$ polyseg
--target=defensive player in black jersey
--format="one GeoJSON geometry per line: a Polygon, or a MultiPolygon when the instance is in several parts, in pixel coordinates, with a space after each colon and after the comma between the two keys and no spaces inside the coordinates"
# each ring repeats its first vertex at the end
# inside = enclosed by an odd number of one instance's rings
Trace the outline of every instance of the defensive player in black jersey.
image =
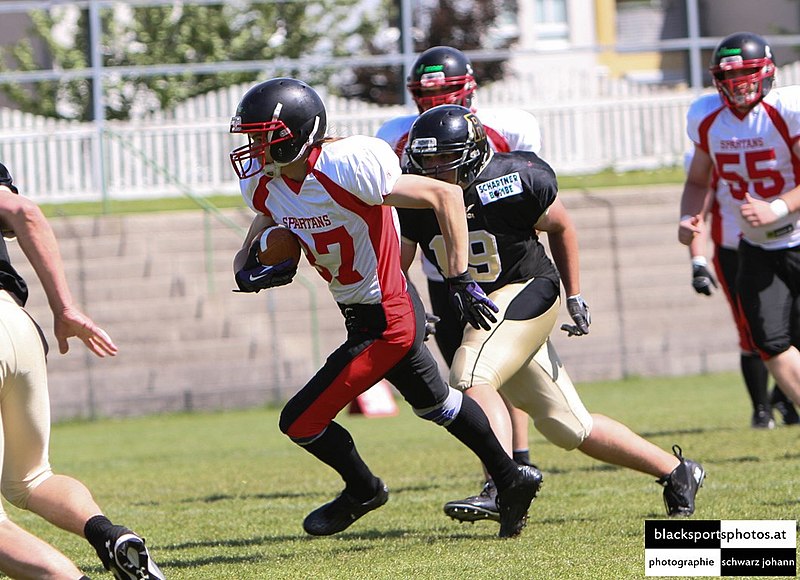
{"type": "MultiPolygon", "coordinates": [[[[511,453],[509,415],[498,391],[530,415],[536,428],[552,443],[569,451],[576,448],[595,459],[653,475],[664,488],[663,495],[668,515],[690,516],[694,511],[695,496],[705,477],[703,466],[682,456],[681,447],[673,446],[674,456],[654,445],[614,419],[587,411],[549,340],[560,305],[560,277],[571,300],[570,308],[578,335],[588,331],[588,310],[580,295],[577,233],[558,195],[556,177],[550,166],[533,152],[492,153],[482,123],[468,109],[455,105],[440,105],[421,114],[411,128],[406,152],[409,160],[405,170],[463,186],[470,239],[470,273],[500,309],[496,322],[481,330],[467,326],[451,367],[450,383],[478,401],[490,419],[496,435],[511,453]],[[537,233],[546,232],[555,264],[549,259],[537,233]]],[[[434,214],[426,210],[400,210],[403,268],[411,266],[418,245],[433,264],[444,264],[443,242],[434,214]]],[[[480,495],[445,504],[445,513],[462,521],[499,518],[490,481],[480,495]]]]}

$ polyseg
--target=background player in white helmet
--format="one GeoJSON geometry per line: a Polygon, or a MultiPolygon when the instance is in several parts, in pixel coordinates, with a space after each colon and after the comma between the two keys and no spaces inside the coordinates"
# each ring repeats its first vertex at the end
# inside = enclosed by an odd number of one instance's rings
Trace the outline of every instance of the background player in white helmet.
{"type": "MultiPolygon", "coordinates": [[[[668,516],[693,514],[694,499],[706,473],[698,463],[685,458],[677,445],[672,456],[611,418],[587,412],[549,338],[557,319],[560,302],[560,276],[568,297],[568,308],[576,326],[589,330],[588,308],[581,297],[577,235],[567,211],[557,195],[556,176],[548,164],[532,152],[493,153],[479,119],[466,108],[444,104],[424,112],[412,126],[407,153],[409,160],[406,170],[463,186],[466,205],[473,207],[468,217],[470,244],[469,264],[475,279],[500,309],[496,320],[489,329],[466,328],[451,368],[450,382],[479,402],[491,419],[501,442],[507,429],[496,428],[500,421],[509,419],[498,391],[530,415],[537,429],[551,442],[567,450],[578,449],[593,458],[653,475],[663,487],[668,516]],[[555,264],[548,258],[538,232],[547,233],[555,264]]],[[[400,210],[404,268],[412,265],[417,246],[441,269],[444,257],[441,234],[430,212],[400,210]]],[[[490,480],[480,495],[446,503],[444,512],[461,521],[498,518],[490,480]]]]}
{"type": "MultiPolygon", "coordinates": [[[[53,473],[49,460],[50,410],[46,362],[47,345],[41,330],[24,309],[28,296],[28,286],[11,263],[4,237],[15,237],[33,267],[43,288],[54,317],[54,331],[61,354],[69,351],[68,339],[78,337],[92,353],[100,357],[114,356],[118,349],[107,333],[76,307],[66,280],[57,241],[51,227],[37,205],[18,193],[8,169],[0,162],[0,226],[4,234],[0,239],[0,395],[0,487],[7,502],[40,516],[55,526],[87,539],[97,553],[104,567],[119,580],[150,579],[163,580],[164,576],[152,560],[143,540],[127,528],[113,524],[104,514],[85,485],[72,477],[53,473]]],[[[0,505],[0,571],[15,579],[43,579],[88,580],[69,559],[55,548],[12,522],[0,505]]]]}
{"type": "MultiPolygon", "coordinates": [[[[739,303],[735,282],[738,270],[738,257],[737,253],[741,232],[738,221],[738,206],[731,196],[727,184],[720,181],[714,172],[704,213],[704,220],[708,222],[708,234],[712,248],[712,262],[719,281],[719,286],[712,273],[706,256],[708,241],[704,231],[697,235],[690,246],[690,255],[692,263],[692,286],[698,294],[710,296],[720,287],[726,297],[738,333],[740,350],[740,369],[752,406],[751,427],[769,429],[774,427],[773,409],[778,410],[785,425],[797,424],[800,420],[794,406],[777,385],[773,388],[771,396],[768,389],[769,373],[754,343],[739,303]]],[[[688,169],[694,152],[693,148],[686,156],[685,165],[688,169]]]]}
{"type": "Polygon", "coordinates": [[[723,39],[714,50],[710,69],[717,93],[700,96],[691,106],[687,116],[687,132],[696,149],[684,185],[678,236],[681,243],[688,245],[705,230],[702,212],[712,175],[715,170],[737,207],[742,237],[738,247],[737,293],[754,341],[770,372],[786,395],[796,404],[800,404],[800,350],[792,344],[792,333],[798,329],[797,304],[800,293],[800,186],[800,85],[772,89],[776,67],[769,44],[761,36],[748,32],[738,32],[723,39]]]}
{"type": "MultiPolygon", "coordinates": [[[[482,122],[493,150],[503,152],[519,150],[539,153],[541,146],[541,134],[538,122],[534,116],[527,111],[511,108],[494,109],[477,107],[475,102],[477,83],[470,60],[458,49],[448,46],[434,46],[419,55],[415,62],[407,82],[407,88],[417,106],[419,113],[441,104],[455,104],[471,109],[482,122]]],[[[434,337],[445,361],[449,366],[452,362],[453,356],[461,341],[463,326],[455,315],[449,303],[446,286],[440,273],[422,254],[420,259],[423,272],[426,277],[433,314],[440,319],[436,324],[434,337]]],[[[419,115],[406,115],[391,119],[382,125],[376,134],[393,148],[402,162],[410,127],[419,115]]],[[[521,464],[531,464],[528,447],[528,431],[529,419],[526,413],[507,404],[512,418],[513,446],[514,458],[521,464]]]]}
{"type": "Polygon", "coordinates": [[[235,278],[241,292],[253,292],[291,282],[297,264],[260,265],[255,257],[253,242],[264,228],[278,223],[289,228],[298,238],[309,261],[324,278],[345,319],[348,339],[328,357],[322,368],[285,404],[280,417],[280,431],[339,474],[346,486],[338,497],[308,514],[302,526],[310,535],[332,535],[388,501],[388,489],[359,456],[349,432],[334,420],[339,412],[376,382],[386,377],[411,405],[417,415],[441,425],[477,455],[497,478],[502,507],[500,537],[516,536],[525,524],[528,508],[539,486],[531,468],[515,464],[500,445],[480,407],[444,382],[432,356],[424,344],[425,317],[421,302],[400,269],[399,227],[394,206],[432,208],[443,230],[449,260],[444,269],[450,291],[460,307],[460,314],[474,326],[487,326],[495,306],[472,280],[467,270],[467,232],[461,188],[418,176],[402,175],[397,157],[384,142],[373,137],[355,136],[337,140],[325,138],[327,112],[315,90],[297,79],[277,78],[256,85],[244,95],[231,122],[231,132],[247,135],[249,143],[231,152],[231,160],[239,178],[243,197],[256,215],[234,260],[235,278]]]}

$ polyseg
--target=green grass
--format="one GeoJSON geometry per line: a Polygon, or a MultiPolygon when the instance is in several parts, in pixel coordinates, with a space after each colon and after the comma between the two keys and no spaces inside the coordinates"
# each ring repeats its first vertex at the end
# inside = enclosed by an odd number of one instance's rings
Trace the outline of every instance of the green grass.
{"type": "MultiPolygon", "coordinates": [[[[45,203],[41,206],[46,216],[50,217],[137,213],[199,209],[199,204],[187,197],[135,200],[109,200],[105,203],[97,202],[84,202],[49,204],[45,203]]],[[[560,189],[584,189],[662,184],[682,184],[685,174],[683,168],[666,168],[650,171],[638,171],[619,173],[609,170],[600,173],[582,176],[560,176],[558,180],[560,189]]],[[[240,196],[219,195],[202,198],[217,208],[244,207],[240,196]]]]}
{"type": "MultiPolygon", "coordinates": [[[[263,409],[212,414],[176,415],[55,425],[52,436],[52,458],[55,470],[79,477],[89,486],[112,519],[132,527],[148,539],[148,545],[170,579],[454,579],[615,579],[644,577],[643,520],[665,517],[660,488],[650,476],[594,462],[580,453],[560,451],[531,429],[531,453],[545,474],[545,484],[532,509],[529,525],[518,539],[499,540],[495,523],[458,524],[441,512],[443,502],[479,491],[481,480],[478,462],[442,429],[416,418],[403,402],[397,417],[371,419],[343,414],[340,419],[353,434],[362,455],[391,488],[390,502],[331,538],[310,538],[300,528],[305,514],[337,493],[342,485],[334,473],[288,441],[277,429],[278,409],[263,409]]],[[[697,519],[797,519],[799,505],[797,485],[800,427],[782,427],[770,432],[749,429],[749,404],[739,375],[720,375],[586,384],[578,387],[589,409],[621,420],[664,449],[680,443],[686,455],[703,463],[709,475],[697,499],[697,519]]],[[[105,577],[87,543],[47,525],[30,514],[9,508],[10,517],[63,550],[93,578],[105,577]]]]}
{"type": "Polygon", "coordinates": [[[683,184],[686,175],[683,167],[668,167],[654,170],[644,170],[619,173],[612,170],[607,170],[599,173],[582,176],[558,176],[559,190],[604,188],[611,187],[625,187],[664,184],[683,184]]]}

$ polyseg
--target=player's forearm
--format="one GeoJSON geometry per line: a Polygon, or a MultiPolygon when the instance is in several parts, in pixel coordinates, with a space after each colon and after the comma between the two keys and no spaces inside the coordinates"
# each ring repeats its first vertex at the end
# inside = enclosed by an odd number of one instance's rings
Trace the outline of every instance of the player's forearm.
{"type": "Polygon", "coordinates": [[[680,216],[695,216],[703,213],[707,195],[709,190],[705,184],[700,184],[689,181],[687,181],[684,188],[681,200],[680,210],[680,216]]]}
{"type": "Polygon", "coordinates": [[[447,277],[454,277],[468,270],[468,229],[462,191],[460,187],[442,183],[443,188],[434,209],[445,243],[447,251],[447,277]]]}
{"type": "Polygon", "coordinates": [[[797,211],[800,207],[800,186],[798,186],[793,189],[781,195],[778,199],[782,200],[786,204],[788,212],[792,212],[797,211]]]}
{"type": "Polygon", "coordinates": [[[42,285],[52,312],[56,315],[73,306],[73,299],[64,272],[63,264],[58,244],[51,226],[36,204],[29,203],[19,212],[14,220],[14,229],[20,247],[30,262],[42,285]]]}
{"type": "Polygon", "coordinates": [[[575,295],[580,293],[580,273],[578,249],[577,235],[573,228],[569,228],[560,232],[548,234],[548,238],[550,249],[555,265],[558,270],[567,296],[575,295]]]}

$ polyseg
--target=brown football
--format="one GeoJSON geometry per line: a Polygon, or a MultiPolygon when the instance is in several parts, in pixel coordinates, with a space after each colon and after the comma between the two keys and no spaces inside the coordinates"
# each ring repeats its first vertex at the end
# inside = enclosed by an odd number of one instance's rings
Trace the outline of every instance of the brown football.
{"type": "Polygon", "coordinates": [[[290,258],[295,265],[299,263],[301,251],[301,246],[296,236],[288,229],[282,226],[273,226],[266,229],[260,236],[258,240],[259,246],[257,256],[260,263],[266,266],[275,265],[290,258]]]}

